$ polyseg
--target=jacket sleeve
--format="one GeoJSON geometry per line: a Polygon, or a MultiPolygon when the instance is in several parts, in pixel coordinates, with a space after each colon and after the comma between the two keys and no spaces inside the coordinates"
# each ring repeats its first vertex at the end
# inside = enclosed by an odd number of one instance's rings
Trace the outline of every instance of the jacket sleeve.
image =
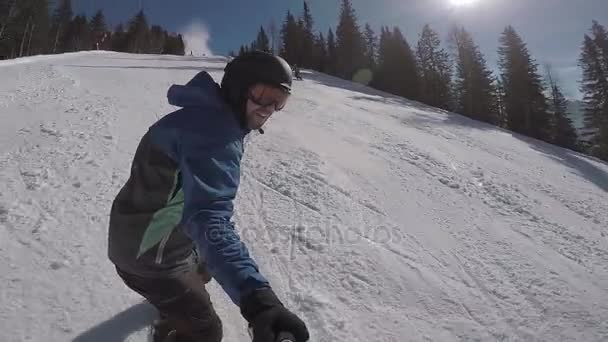
{"type": "Polygon", "coordinates": [[[182,225],[184,233],[193,240],[199,253],[204,259],[209,272],[218,282],[234,303],[240,306],[240,300],[256,289],[269,287],[269,283],[260,273],[257,265],[251,257],[245,245],[241,240],[231,220],[233,212],[233,201],[236,196],[240,175],[240,162],[242,151],[238,141],[227,141],[212,145],[200,140],[200,134],[181,135],[178,155],[185,199],[182,225]]]}

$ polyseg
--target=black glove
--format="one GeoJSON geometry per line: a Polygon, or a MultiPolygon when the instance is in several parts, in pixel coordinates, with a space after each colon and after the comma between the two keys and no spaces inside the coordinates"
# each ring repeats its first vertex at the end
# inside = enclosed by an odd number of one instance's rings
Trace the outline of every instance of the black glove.
{"type": "Polygon", "coordinates": [[[243,317],[248,321],[250,326],[253,330],[253,342],[275,342],[279,333],[284,332],[290,332],[295,338],[295,342],[304,342],[309,340],[309,333],[304,322],[294,314],[285,308],[271,289],[261,289],[255,291],[250,295],[242,300],[240,307],[243,317]]]}

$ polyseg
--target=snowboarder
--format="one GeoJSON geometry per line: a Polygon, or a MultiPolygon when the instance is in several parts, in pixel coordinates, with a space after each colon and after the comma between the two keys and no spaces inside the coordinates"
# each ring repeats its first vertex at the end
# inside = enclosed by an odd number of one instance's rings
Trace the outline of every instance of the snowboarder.
{"type": "Polygon", "coordinates": [[[273,342],[280,333],[291,333],[297,342],[308,341],[309,333],[304,322],[281,303],[238,235],[232,222],[233,203],[238,187],[244,137],[252,130],[260,130],[272,114],[284,107],[291,93],[292,75],[290,65],[280,57],[257,51],[237,57],[226,65],[220,86],[205,71],[201,72],[185,85],[172,85],[168,91],[168,103],[182,108],[165,116],[151,126],[143,136],[135,153],[129,178],[114,200],[110,214],[108,254],[119,275],[127,286],[144,297],[159,310],[161,319],[156,324],[155,340],[162,341],[168,333],[179,342],[216,342],[222,339],[222,323],[214,309],[205,285],[212,276],[237,306],[249,324],[255,342],[273,342]]]}
{"type": "Polygon", "coordinates": [[[295,78],[298,80],[303,80],[303,78],[302,78],[299,66],[296,64],[294,64],[293,71],[292,69],[295,78]]]}

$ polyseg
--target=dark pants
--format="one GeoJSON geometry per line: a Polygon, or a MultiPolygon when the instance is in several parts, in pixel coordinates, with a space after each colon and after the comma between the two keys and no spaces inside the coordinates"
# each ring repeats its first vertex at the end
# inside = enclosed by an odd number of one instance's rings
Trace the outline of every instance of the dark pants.
{"type": "Polygon", "coordinates": [[[161,317],[170,328],[169,330],[176,330],[180,341],[213,342],[219,342],[222,338],[222,324],[212,305],[209,295],[205,288],[205,284],[208,280],[198,272],[194,271],[175,278],[145,278],[126,273],[117,268],[119,275],[128,287],[140,294],[159,310],[161,317]]]}

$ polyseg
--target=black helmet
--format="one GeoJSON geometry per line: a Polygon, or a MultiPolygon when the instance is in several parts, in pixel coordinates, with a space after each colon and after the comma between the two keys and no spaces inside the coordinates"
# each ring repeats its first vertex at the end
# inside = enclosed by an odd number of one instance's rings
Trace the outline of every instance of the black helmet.
{"type": "Polygon", "coordinates": [[[292,71],[290,66],[283,58],[264,52],[256,50],[240,55],[227,64],[224,70],[224,74],[221,84],[222,93],[231,106],[240,114],[244,114],[247,97],[247,93],[252,85],[258,83],[262,83],[278,87],[291,94],[292,78],[292,71]]]}

